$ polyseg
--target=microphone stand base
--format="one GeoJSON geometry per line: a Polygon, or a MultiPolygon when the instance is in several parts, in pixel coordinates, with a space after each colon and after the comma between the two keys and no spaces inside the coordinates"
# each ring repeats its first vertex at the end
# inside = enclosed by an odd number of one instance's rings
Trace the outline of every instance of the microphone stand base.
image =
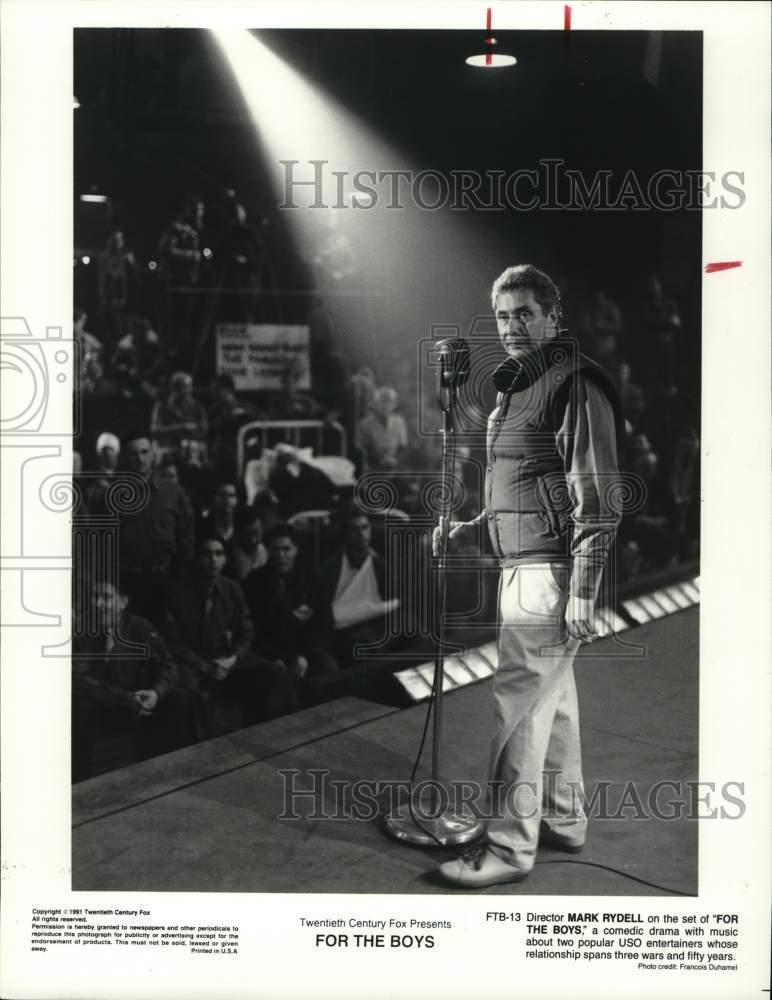
{"type": "Polygon", "coordinates": [[[411,814],[409,804],[405,803],[384,820],[386,831],[397,840],[424,846],[451,846],[469,843],[481,835],[483,831],[483,822],[468,812],[459,814],[449,810],[433,818],[418,815],[419,827],[411,814]]]}

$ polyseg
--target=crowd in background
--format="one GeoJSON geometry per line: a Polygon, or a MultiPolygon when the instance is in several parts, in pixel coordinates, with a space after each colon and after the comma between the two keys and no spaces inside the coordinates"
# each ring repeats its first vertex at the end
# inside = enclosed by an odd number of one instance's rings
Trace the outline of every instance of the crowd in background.
{"type": "MultiPolygon", "coordinates": [[[[221,300],[228,321],[250,321],[269,272],[260,232],[236,201],[215,253],[218,271],[207,270],[204,204],[195,196],[159,236],[159,265],[166,277],[163,302],[152,318],[137,311],[136,262],[123,230],[114,230],[98,260],[98,298],[75,310],[74,335],[79,347],[79,403],[83,417],[76,443],[76,520],[73,663],[73,773],[77,780],[105,768],[104,745],[129,731],[138,756],[164,752],[324,700],[330,678],[359,668],[372,650],[398,649],[401,637],[387,627],[396,607],[407,604],[411,567],[390,573],[386,541],[390,525],[415,528],[420,553],[432,521],[431,487],[439,465],[439,444],[419,431],[418,373],[397,354],[382,370],[347,368],[322,297],[309,296],[312,390],[298,391],[289,373],[284,388],[268,393],[238,393],[233,379],[203,364],[207,328],[223,313],[204,315],[194,290],[207,281],[239,293],[221,300]],[[252,481],[237,448],[240,428],[263,421],[319,420],[324,441],[348,464],[349,475],[331,475],[312,453],[287,439],[272,442],[258,482],[252,481]],[[77,539],[77,529],[115,531],[114,572],[106,573],[77,539]]],[[[699,404],[694,332],[686,329],[678,304],[653,274],[626,300],[609,288],[571,288],[564,307],[584,351],[607,368],[619,386],[625,419],[620,465],[645,487],[620,528],[616,556],[619,585],[699,558],[699,404]]],[[[354,258],[338,235],[314,257],[318,287],[353,279],[354,258]]],[[[458,517],[474,516],[480,509],[480,483],[470,474],[458,517]]],[[[472,551],[486,552],[483,536],[472,551]]],[[[465,595],[452,594],[462,610],[465,595]]]]}

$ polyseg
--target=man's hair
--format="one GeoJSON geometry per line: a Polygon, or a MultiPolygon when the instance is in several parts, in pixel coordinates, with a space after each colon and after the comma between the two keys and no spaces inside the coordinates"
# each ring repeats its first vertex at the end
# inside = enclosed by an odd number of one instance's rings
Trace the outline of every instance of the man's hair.
{"type": "Polygon", "coordinates": [[[182,385],[193,384],[194,382],[193,377],[189,372],[180,370],[173,373],[169,378],[168,387],[169,392],[177,391],[182,385]]]}
{"type": "Polygon", "coordinates": [[[399,399],[397,391],[391,386],[386,385],[376,389],[373,395],[373,403],[379,403],[386,400],[392,401],[396,403],[399,399]]]}
{"type": "Polygon", "coordinates": [[[92,592],[98,588],[109,586],[119,595],[128,599],[129,595],[124,581],[121,576],[102,576],[98,575],[90,578],[89,585],[92,592]]]}
{"type": "Polygon", "coordinates": [[[196,552],[200,553],[204,545],[208,543],[215,542],[221,545],[225,551],[225,543],[222,537],[214,531],[204,531],[198,538],[196,542],[196,552]]]}
{"type": "Polygon", "coordinates": [[[267,547],[275,540],[279,538],[289,538],[296,547],[298,545],[297,534],[294,528],[289,523],[281,523],[272,527],[266,535],[264,539],[264,543],[267,547]]]}
{"type": "Polygon", "coordinates": [[[529,264],[508,267],[496,280],[493,284],[491,294],[492,307],[496,309],[496,299],[500,293],[521,290],[532,290],[535,301],[540,305],[545,316],[554,308],[559,322],[561,313],[560,293],[556,285],[547,274],[529,264]]]}
{"type": "Polygon", "coordinates": [[[213,499],[223,487],[233,487],[236,493],[237,499],[241,500],[240,493],[239,484],[234,476],[230,478],[217,479],[211,495],[213,499]]]}
{"type": "Polygon", "coordinates": [[[137,427],[127,430],[123,437],[123,447],[125,448],[134,441],[145,439],[152,445],[152,437],[150,432],[148,429],[141,427],[137,427]]]}

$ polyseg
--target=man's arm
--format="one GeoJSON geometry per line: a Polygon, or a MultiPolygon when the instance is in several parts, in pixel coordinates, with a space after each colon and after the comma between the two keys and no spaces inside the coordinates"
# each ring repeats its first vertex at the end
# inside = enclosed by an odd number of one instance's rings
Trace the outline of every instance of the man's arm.
{"type": "Polygon", "coordinates": [[[184,616],[176,605],[175,597],[180,595],[172,594],[163,617],[162,630],[167,647],[175,661],[190,669],[194,675],[205,677],[211,676],[213,672],[212,664],[193,650],[188,643],[190,639],[190,630],[185,628],[184,616]]]}
{"type": "Polygon", "coordinates": [[[158,672],[153,688],[157,692],[159,699],[164,698],[169,691],[176,687],[179,679],[179,673],[178,668],[160,634],[152,629],[144,640],[150,648],[150,658],[154,662],[158,672]]]}
{"type": "Polygon", "coordinates": [[[612,499],[618,479],[615,424],[613,408],[603,391],[589,380],[577,375],[556,440],[557,448],[563,459],[566,479],[572,506],[573,536],[571,546],[572,566],[567,614],[569,632],[580,639],[596,634],[592,627],[594,604],[607,556],[620,521],[619,511],[614,508],[612,499]]]}
{"type": "MultiPolygon", "coordinates": [[[[85,698],[98,703],[106,708],[133,708],[133,692],[119,687],[99,678],[92,673],[92,661],[78,659],[74,657],[72,661],[72,680],[73,696],[85,698]]],[[[103,661],[99,661],[94,671],[99,671],[99,666],[103,665],[103,661]]]]}

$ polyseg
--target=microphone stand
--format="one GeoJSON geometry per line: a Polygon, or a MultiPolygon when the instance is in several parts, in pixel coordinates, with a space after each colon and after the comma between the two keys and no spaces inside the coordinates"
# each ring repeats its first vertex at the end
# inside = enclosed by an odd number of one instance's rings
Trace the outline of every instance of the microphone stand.
{"type": "Polygon", "coordinates": [[[483,823],[465,806],[463,812],[454,810],[452,801],[446,802],[445,810],[441,810],[440,775],[442,733],[442,704],[444,680],[445,638],[445,615],[447,584],[447,552],[450,523],[455,455],[455,415],[458,388],[453,374],[443,370],[440,382],[441,392],[439,403],[443,415],[440,499],[439,537],[437,571],[434,575],[434,622],[437,639],[431,700],[431,710],[433,719],[431,784],[433,804],[430,815],[422,814],[419,820],[412,799],[413,788],[411,780],[410,800],[385,819],[386,830],[392,836],[405,842],[427,846],[464,844],[477,838],[482,833],[483,823]]]}

